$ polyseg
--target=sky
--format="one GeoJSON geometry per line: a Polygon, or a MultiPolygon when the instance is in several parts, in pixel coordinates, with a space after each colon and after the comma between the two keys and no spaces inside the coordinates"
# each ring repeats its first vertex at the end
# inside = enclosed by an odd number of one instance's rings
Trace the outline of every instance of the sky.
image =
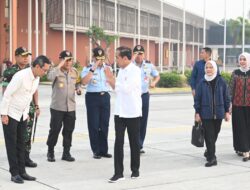
{"type": "MultiPolygon", "coordinates": [[[[185,0],[186,11],[192,12],[201,16],[203,16],[203,12],[204,2],[205,1],[206,7],[206,11],[205,13],[207,18],[213,21],[219,22],[220,20],[224,19],[225,9],[224,10],[225,4],[225,0],[185,0]]],[[[235,19],[239,16],[243,16],[243,2],[244,0],[226,0],[226,17],[227,19],[231,18],[235,19]]],[[[183,0],[164,0],[165,1],[173,5],[177,6],[181,8],[183,7],[183,0]]],[[[248,15],[248,11],[250,10],[250,0],[245,0],[245,19],[248,15]]]]}

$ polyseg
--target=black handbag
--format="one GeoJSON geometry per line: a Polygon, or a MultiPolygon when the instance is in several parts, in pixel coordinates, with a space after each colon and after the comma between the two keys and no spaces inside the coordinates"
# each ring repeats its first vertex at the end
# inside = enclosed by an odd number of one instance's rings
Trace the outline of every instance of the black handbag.
{"type": "Polygon", "coordinates": [[[205,132],[203,127],[202,126],[201,122],[197,123],[199,122],[195,122],[195,123],[192,129],[192,133],[191,144],[197,147],[204,147],[204,132],[205,132]]]}

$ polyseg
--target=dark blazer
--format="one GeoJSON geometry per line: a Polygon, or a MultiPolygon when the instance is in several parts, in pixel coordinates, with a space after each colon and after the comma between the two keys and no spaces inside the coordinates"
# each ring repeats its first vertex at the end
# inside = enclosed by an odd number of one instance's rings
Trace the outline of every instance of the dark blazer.
{"type": "Polygon", "coordinates": [[[190,85],[192,89],[192,90],[196,89],[197,86],[201,79],[204,78],[205,72],[205,63],[207,63],[203,60],[198,60],[200,61],[196,61],[193,68],[190,81],[190,85]]]}
{"type": "Polygon", "coordinates": [[[194,101],[194,106],[196,113],[199,113],[201,118],[204,119],[223,119],[225,114],[225,112],[229,112],[230,102],[230,100],[227,85],[220,75],[219,74],[216,78],[215,88],[214,93],[214,101],[215,103],[213,105],[213,100],[212,89],[211,85],[203,78],[198,85],[196,89],[196,93],[194,101]],[[213,106],[215,106],[215,107],[213,110],[213,106]]]}

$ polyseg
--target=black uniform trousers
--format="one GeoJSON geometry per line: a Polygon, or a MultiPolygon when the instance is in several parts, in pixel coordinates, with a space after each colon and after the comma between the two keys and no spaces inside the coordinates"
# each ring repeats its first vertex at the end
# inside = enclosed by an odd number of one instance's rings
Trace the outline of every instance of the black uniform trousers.
{"type": "Polygon", "coordinates": [[[216,159],[215,152],[216,152],[216,148],[215,146],[218,136],[219,133],[221,128],[222,119],[203,119],[202,122],[202,126],[204,127],[205,131],[205,141],[207,149],[207,160],[210,161],[213,159],[216,159]]]}
{"type": "Polygon", "coordinates": [[[25,156],[24,151],[25,153],[24,138],[24,134],[26,129],[27,121],[23,121],[23,118],[21,118],[20,122],[10,117],[9,116],[9,121],[8,125],[3,124],[3,129],[4,133],[5,143],[7,154],[9,165],[9,170],[12,176],[18,175],[21,174],[26,173],[25,168],[25,156]]]}
{"type": "Polygon", "coordinates": [[[50,125],[50,129],[47,141],[47,146],[48,144],[49,149],[53,150],[54,147],[57,143],[58,137],[61,130],[63,124],[62,136],[63,134],[63,144],[64,150],[69,151],[70,148],[72,144],[72,134],[74,130],[75,126],[75,122],[76,118],[75,111],[65,112],[67,111],[60,111],[52,109],[50,109],[51,115],[50,125]]]}
{"type": "Polygon", "coordinates": [[[141,96],[142,100],[142,115],[140,125],[140,149],[144,148],[143,147],[144,142],[146,134],[147,125],[149,109],[149,102],[150,96],[148,92],[147,93],[143,93],[141,96]]]}
{"type": "Polygon", "coordinates": [[[126,127],[127,129],[131,153],[131,160],[130,165],[132,173],[133,172],[139,172],[140,162],[140,150],[139,137],[140,117],[134,118],[122,118],[116,115],[115,116],[115,133],[116,135],[115,140],[114,155],[115,171],[115,175],[119,176],[123,175],[124,168],[123,164],[124,152],[124,138],[126,127]]]}
{"type": "Polygon", "coordinates": [[[93,153],[99,155],[108,153],[108,132],[109,128],[110,110],[110,94],[107,92],[87,92],[85,96],[85,101],[87,112],[87,119],[89,135],[91,148],[93,153]]]}

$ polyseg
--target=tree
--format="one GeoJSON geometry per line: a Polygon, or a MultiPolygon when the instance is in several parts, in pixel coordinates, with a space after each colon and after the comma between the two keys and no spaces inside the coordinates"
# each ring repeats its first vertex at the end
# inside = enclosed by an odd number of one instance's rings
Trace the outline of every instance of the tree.
{"type": "MultiPolygon", "coordinates": [[[[243,17],[238,17],[235,19],[230,19],[226,21],[227,23],[227,34],[231,37],[233,41],[233,45],[234,47],[238,44],[242,44],[242,33],[243,17]]],[[[245,42],[250,41],[250,23],[248,19],[245,19],[245,42]]],[[[220,21],[221,22],[219,23],[224,25],[224,20],[220,21]]]]}
{"type": "MultiPolygon", "coordinates": [[[[93,25],[92,28],[91,26],[87,32],[88,37],[92,39],[92,43],[95,47],[99,47],[102,45],[99,43],[103,42],[105,43],[105,47],[104,49],[106,56],[108,52],[108,49],[113,42],[117,39],[118,39],[118,36],[116,35],[107,35],[102,28],[93,25]]],[[[109,61],[108,55],[107,57],[108,61],[109,61]]]]}

